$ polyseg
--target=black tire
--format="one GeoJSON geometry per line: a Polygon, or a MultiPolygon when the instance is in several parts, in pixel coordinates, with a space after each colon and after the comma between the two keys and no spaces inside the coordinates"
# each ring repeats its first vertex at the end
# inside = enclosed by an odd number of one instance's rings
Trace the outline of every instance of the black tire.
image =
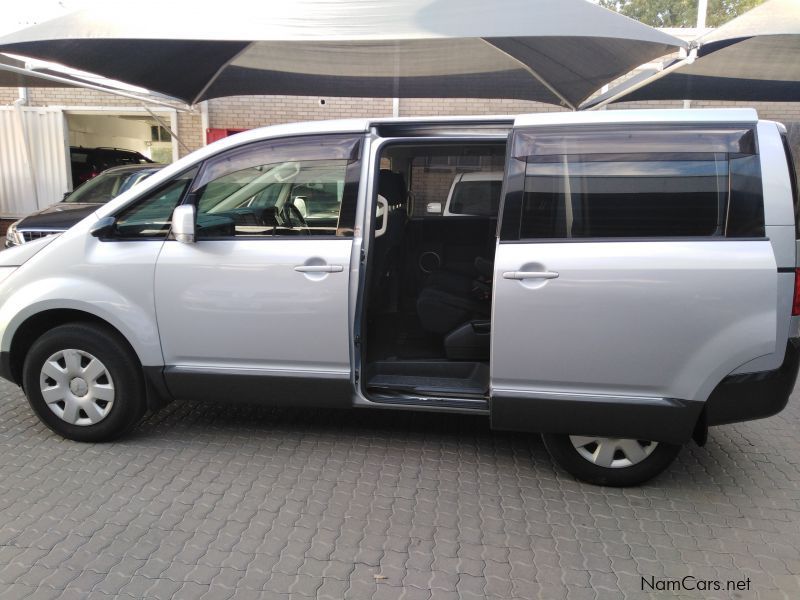
{"type": "Polygon", "coordinates": [[[104,442],[116,439],[137,424],[146,411],[145,388],[140,363],[131,348],[117,333],[106,327],[91,323],[75,323],[59,326],[44,334],[34,342],[25,358],[22,375],[23,389],[32,408],[43,423],[63,437],[80,442],[104,442]],[[114,388],[113,402],[105,417],[93,424],[85,425],[72,424],[57,416],[44,400],[40,386],[40,374],[45,361],[55,353],[68,349],[75,349],[89,353],[102,362],[111,378],[114,388]]]}
{"type": "Polygon", "coordinates": [[[556,463],[578,479],[592,484],[616,487],[624,487],[640,485],[661,473],[669,466],[679,453],[682,446],[660,442],[653,450],[651,454],[638,463],[625,467],[605,467],[594,464],[582,456],[569,439],[569,435],[557,434],[542,434],[543,440],[546,448],[556,463]]]}

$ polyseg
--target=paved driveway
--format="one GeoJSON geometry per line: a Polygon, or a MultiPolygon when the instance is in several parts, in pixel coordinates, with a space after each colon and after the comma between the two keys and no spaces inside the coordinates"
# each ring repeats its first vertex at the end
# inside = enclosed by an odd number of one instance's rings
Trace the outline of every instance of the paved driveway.
{"type": "Polygon", "coordinates": [[[176,403],[146,421],[121,443],[90,446],[62,440],[37,422],[17,388],[0,383],[0,595],[4,598],[355,598],[601,598],[644,597],[642,577],[654,587],[711,584],[749,586],[749,591],[668,591],[660,598],[800,598],[800,398],[774,419],[713,430],[706,449],[688,446],[668,473],[644,488],[622,490],[581,485],[553,466],[538,437],[489,432],[485,419],[426,414],[276,410],[240,406],[176,403]]]}

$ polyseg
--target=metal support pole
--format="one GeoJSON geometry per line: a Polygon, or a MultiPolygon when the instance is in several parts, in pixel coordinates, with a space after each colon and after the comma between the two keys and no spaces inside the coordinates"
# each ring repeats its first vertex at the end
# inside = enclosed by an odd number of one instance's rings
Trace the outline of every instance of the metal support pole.
{"type": "Polygon", "coordinates": [[[615,101],[665,76],[679,68],[685,65],[692,64],[696,58],[697,53],[697,49],[692,49],[686,58],[676,61],[671,65],[656,72],[651,76],[626,89],[623,90],[588,109],[589,110],[598,110],[615,101]]]}
{"type": "Polygon", "coordinates": [[[167,130],[173,138],[177,140],[178,142],[187,152],[191,152],[191,149],[181,140],[170,126],[169,126],[148,107],[143,103],[143,108],[158,122],[160,126],[167,130]]]}
{"type": "MultiPolygon", "coordinates": [[[[698,30],[706,29],[707,12],[708,8],[708,0],[698,0],[698,5],[696,26],[698,30]]],[[[701,35],[703,34],[699,31],[697,35],[701,35]]]]}
{"type": "Polygon", "coordinates": [[[10,65],[0,64],[0,70],[3,70],[22,75],[35,77],[59,83],[64,83],[72,87],[84,88],[107,93],[139,101],[162,106],[175,110],[185,112],[190,109],[173,105],[166,102],[119,90],[78,80],[61,77],[43,73],[33,70],[19,68],[10,65]]]}

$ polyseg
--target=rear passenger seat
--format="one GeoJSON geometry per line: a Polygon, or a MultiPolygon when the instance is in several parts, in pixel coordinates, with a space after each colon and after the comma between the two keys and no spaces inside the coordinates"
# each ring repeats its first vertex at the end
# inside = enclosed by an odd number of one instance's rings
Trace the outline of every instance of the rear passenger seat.
{"type": "Polygon", "coordinates": [[[423,327],[432,333],[447,334],[444,341],[446,350],[449,358],[480,360],[488,360],[488,333],[491,310],[491,281],[493,265],[491,261],[478,257],[475,262],[475,277],[443,270],[433,271],[417,299],[417,312],[423,327]],[[486,348],[483,350],[483,343],[472,343],[471,336],[471,331],[480,329],[480,336],[486,335],[486,348]],[[456,331],[461,332],[451,340],[450,346],[459,346],[460,350],[448,349],[448,341],[456,331]],[[465,343],[470,347],[469,351],[461,348],[465,343]]]}

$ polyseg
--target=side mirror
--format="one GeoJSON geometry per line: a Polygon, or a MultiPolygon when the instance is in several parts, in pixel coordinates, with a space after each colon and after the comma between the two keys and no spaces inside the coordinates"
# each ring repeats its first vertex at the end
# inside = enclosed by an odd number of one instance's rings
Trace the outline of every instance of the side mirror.
{"type": "Polygon", "coordinates": [[[116,218],[112,216],[107,216],[98,220],[89,230],[90,235],[97,238],[105,238],[110,235],[116,223],[116,218]]]}
{"type": "Polygon", "coordinates": [[[195,206],[190,204],[185,204],[175,207],[172,217],[172,232],[176,240],[182,243],[195,243],[195,227],[196,213],[195,206]]]}
{"type": "Polygon", "coordinates": [[[441,202],[429,202],[426,206],[426,213],[431,214],[436,214],[438,215],[442,213],[442,206],[441,202]]]}

